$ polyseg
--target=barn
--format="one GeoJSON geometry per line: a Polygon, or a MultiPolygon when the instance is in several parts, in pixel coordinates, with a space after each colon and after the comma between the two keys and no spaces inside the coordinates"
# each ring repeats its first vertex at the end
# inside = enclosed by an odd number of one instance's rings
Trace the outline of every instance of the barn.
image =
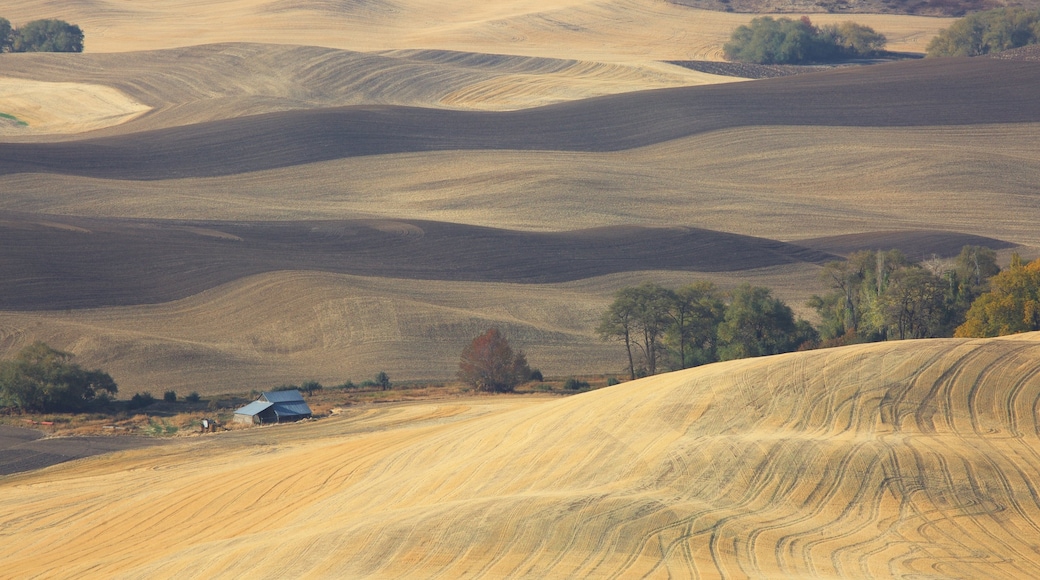
{"type": "Polygon", "coordinates": [[[264,392],[254,401],[235,411],[234,421],[238,423],[255,424],[264,424],[290,422],[312,417],[312,411],[304,400],[302,394],[296,389],[282,391],[264,392]]]}

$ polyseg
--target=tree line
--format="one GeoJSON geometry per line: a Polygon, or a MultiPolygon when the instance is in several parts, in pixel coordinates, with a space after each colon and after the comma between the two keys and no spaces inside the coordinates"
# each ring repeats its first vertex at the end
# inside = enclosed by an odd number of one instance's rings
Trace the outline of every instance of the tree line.
{"type": "Polygon", "coordinates": [[[83,52],[84,34],[79,27],[60,20],[50,19],[34,20],[19,28],[13,28],[10,21],[0,17],[0,52],[83,52]]]}
{"type": "Polygon", "coordinates": [[[605,340],[618,340],[624,345],[627,357],[627,370],[630,378],[656,374],[662,369],[682,369],[717,361],[768,355],[815,347],[819,341],[818,333],[807,321],[796,318],[792,309],[781,300],[772,296],[770,289],[745,283],[728,293],[724,293],[712,283],[700,281],[674,290],[649,282],[637,287],[623,288],[616,293],[614,301],[602,317],[596,332],[605,340]]]}
{"type": "Polygon", "coordinates": [[[828,291],[812,296],[808,304],[818,315],[818,325],[796,318],[791,308],[765,288],[744,284],[726,293],[709,282],[698,282],[673,290],[651,282],[618,290],[596,329],[602,340],[618,340],[625,346],[627,373],[633,378],[720,361],[865,342],[938,337],[985,337],[1040,330],[1040,259],[1025,265],[1016,254],[1007,270],[1000,271],[993,249],[966,245],[954,260],[912,261],[898,250],[857,252],[845,260],[826,263],[820,273],[828,291]]]}
{"type": "Polygon", "coordinates": [[[928,56],[975,56],[1007,50],[1033,44],[1040,42],[1040,10],[1021,8],[999,8],[969,15],[956,21],[949,27],[940,31],[930,42],[926,49],[928,56]]]}
{"type": "Polygon", "coordinates": [[[743,25],[734,30],[729,41],[723,47],[725,57],[730,60],[761,64],[799,64],[828,62],[844,59],[870,57],[882,53],[887,42],[886,37],[869,27],[852,22],[831,25],[815,26],[806,15],[797,20],[784,17],[775,19],[769,16],[754,18],[749,25],[743,25]]]}

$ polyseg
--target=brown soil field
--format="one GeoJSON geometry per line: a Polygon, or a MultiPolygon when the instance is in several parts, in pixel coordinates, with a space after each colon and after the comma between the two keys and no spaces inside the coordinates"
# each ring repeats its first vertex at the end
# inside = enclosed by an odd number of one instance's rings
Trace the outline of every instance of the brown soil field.
{"type": "MultiPolygon", "coordinates": [[[[488,150],[614,151],[652,145],[712,131],[757,125],[789,126],[905,127],[1031,123],[1040,122],[1040,106],[1034,96],[1040,87],[1040,65],[1034,62],[984,59],[928,59],[770,79],[757,82],[647,91],[511,112],[488,113],[377,106],[314,109],[264,114],[123,135],[58,143],[0,143],[0,175],[30,172],[141,180],[227,175],[360,156],[447,150],[488,150]]],[[[121,125],[129,132],[134,123],[121,125]]]]}
{"type": "Polygon", "coordinates": [[[68,461],[131,449],[156,446],[163,443],[163,440],[140,437],[83,436],[69,437],[44,437],[43,433],[34,429],[0,426],[0,476],[40,469],[68,461]]]}
{"type": "Polygon", "coordinates": [[[5,545],[0,564],[12,576],[142,577],[167,576],[259,577],[731,577],[867,578],[908,576],[1022,578],[1040,574],[1034,543],[1040,510],[1034,489],[1040,476],[1037,361],[1040,352],[1036,334],[1003,339],[922,341],[876,344],[731,362],[641,380],[564,399],[486,398],[347,410],[340,418],[200,437],[143,450],[102,455],[0,479],[0,531],[5,545]]]}

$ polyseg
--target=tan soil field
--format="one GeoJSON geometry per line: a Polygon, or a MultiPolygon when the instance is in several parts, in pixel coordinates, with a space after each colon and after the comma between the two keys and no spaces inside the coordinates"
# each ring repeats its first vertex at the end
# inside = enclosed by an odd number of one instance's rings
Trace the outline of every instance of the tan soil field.
{"type": "Polygon", "coordinates": [[[1040,344],[1035,334],[1006,339],[917,341],[868,345],[731,362],[650,378],[564,399],[490,397],[399,406],[349,408],[341,416],[308,423],[202,436],[160,447],[94,457],[0,479],[0,567],[11,576],[85,577],[660,577],[709,578],[732,577],[865,578],[883,577],[1028,578],[1040,573],[1035,544],[1040,505],[1034,490],[1040,474],[1037,454],[1040,344]]]}

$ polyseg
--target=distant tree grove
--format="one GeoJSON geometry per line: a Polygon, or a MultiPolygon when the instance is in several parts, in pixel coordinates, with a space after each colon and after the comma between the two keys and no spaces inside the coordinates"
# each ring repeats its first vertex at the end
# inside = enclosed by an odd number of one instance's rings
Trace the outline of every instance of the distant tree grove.
{"type": "Polygon", "coordinates": [[[0,52],[82,52],[84,44],[84,34],[79,27],[60,20],[48,19],[32,21],[19,28],[13,28],[8,19],[0,18],[0,52]]]}
{"type": "Polygon", "coordinates": [[[13,409],[32,412],[74,412],[83,411],[104,402],[118,391],[117,385],[109,375],[99,370],[86,370],[71,361],[74,355],[54,349],[42,342],[37,342],[22,349],[12,360],[0,361],[0,408],[13,409]]]}
{"type": "Polygon", "coordinates": [[[800,64],[832,61],[851,58],[871,57],[883,52],[887,39],[869,27],[852,22],[846,22],[835,25],[816,26],[805,16],[798,20],[783,17],[776,19],[769,16],[754,18],[749,25],[743,25],[734,30],[729,41],[724,46],[724,55],[729,60],[761,64],[800,64]]]}
{"type": "Polygon", "coordinates": [[[597,330],[603,340],[618,340],[624,345],[627,356],[627,372],[631,378],[655,374],[662,370],[682,369],[721,360],[781,353],[814,346],[819,339],[809,323],[796,319],[792,310],[782,301],[772,296],[769,289],[744,284],[726,295],[710,282],[699,282],[674,290],[648,282],[638,287],[623,288],[615,294],[615,300],[603,315],[597,330]]]}
{"type": "Polygon", "coordinates": [[[926,49],[928,56],[975,56],[1007,50],[1033,44],[1040,42],[1040,10],[1020,8],[999,8],[969,15],[956,21],[949,27],[940,31],[930,42],[926,49]]]}
{"type": "Polygon", "coordinates": [[[602,339],[620,341],[625,348],[627,374],[632,378],[719,361],[768,355],[820,347],[889,340],[940,337],[985,337],[1040,330],[1040,259],[1025,265],[1016,254],[1008,270],[1000,271],[993,249],[966,245],[955,259],[914,262],[897,250],[856,252],[846,260],[827,263],[820,274],[829,291],[812,297],[807,305],[818,313],[818,325],[796,318],[791,308],[765,288],[745,284],[725,293],[709,282],[697,282],[672,291],[649,281],[640,286],[620,289],[601,318],[597,331],[602,339]]]}

